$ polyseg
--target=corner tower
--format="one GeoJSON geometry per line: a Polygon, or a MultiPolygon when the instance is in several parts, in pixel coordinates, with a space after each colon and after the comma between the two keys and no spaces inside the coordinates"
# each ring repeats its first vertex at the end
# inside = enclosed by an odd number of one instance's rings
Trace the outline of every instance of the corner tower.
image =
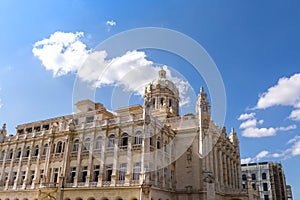
{"type": "Polygon", "coordinates": [[[201,128],[203,129],[207,129],[209,128],[209,124],[211,119],[211,107],[209,102],[207,99],[207,95],[204,91],[204,89],[202,86],[200,89],[200,93],[198,94],[198,98],[196,106],[196,113],[200,121],[201,128]]]}
{"type": "Polygon", "coordinates": [[[150,111],[152,115],[161,119],[166,118],[177,116],[179,115],[179,93],[178,89],[173,82],[167,79],[166,76],[166,71],[162,68],[161,68],[158,73],[158,78],[152,82],[148,84],[145,88],[144,96],[145,102],[144,101],[145,106],[149,108],[149,113],[150,111]]]}

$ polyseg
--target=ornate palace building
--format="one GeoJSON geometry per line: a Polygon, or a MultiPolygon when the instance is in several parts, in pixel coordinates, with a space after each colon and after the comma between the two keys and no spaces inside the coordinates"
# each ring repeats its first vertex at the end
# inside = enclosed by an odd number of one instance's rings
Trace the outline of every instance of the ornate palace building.
{"type": "Polygon", "coordinates": [[[19,125],[14,135],[7,135],[5,124],[0,133],[0,200],[9,200],[53,199],[62,200],[161,200],[197,200],[201,199],[218,200],[236,199],[235,200],[255,199],[257,195],[249,190],[242,189],[239,144],[238,139],[234,129],[227,136],[226,129],[216,126],[210,117],[210,104],[202,87],[196,105],[195,114],[179,115],[179,93],[174,83],[166,79],[166,70],[160,69],[158,78],[145,87],[144,106],[137,105],[121,108],[112,112],[108,111],[102,104],[86,100],[81,101],[76,104],[76,113],[70,115],[19,125]]]}

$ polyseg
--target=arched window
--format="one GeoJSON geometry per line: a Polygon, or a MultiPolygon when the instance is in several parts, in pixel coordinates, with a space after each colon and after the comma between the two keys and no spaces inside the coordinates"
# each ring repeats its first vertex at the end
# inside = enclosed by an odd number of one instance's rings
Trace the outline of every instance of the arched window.
{"type": "Polygon", "coordinates": [[[101,149],[102,143],[102,137],[101,136],[96,138],[96,142],[95,149],[101,149]]]}
{"type": "Polygon", "coordinates": [[[123,133],[121,137],[121,146],[127,146],[128,144],[128,134],[127,133],[123,133]]]}
{"type": "Polygon", "coordinates": [[[56,153],[61,153],[63,150],[63,145],[61,141],[60,140],[57,144],[56,149],[56,153]]]}
{"type": "Polygon", "coordinates": [[[243,174],[242,176],[242,180],[245,181],[247,180],[246,174],[243,174]]]}
{"type": "Polygon", "coordinates": [[[13,149],[11,149],[9,155],[9,159],[12,159],[13,157],[13,149]]]}
{"type": "Polygon", "coordinates": [[[109,137],[108,146],[109,147],[114,147],[115,141],[115,137],[116,136],[112,135],[109,137]]]}
{"type": "Polygon", "coordinates": [[[135,139],[134,144],[142,144],[142,132],[141,131],[137,131],[135,134],[135,139]]]}
{"type": "Polygon", "coordinates": [[[252,174],[252,176],[251,174],[252,180],[256,180],[256,174],[252,174]]]}
{"type": "Polygon", "coordinates": [[[43,150],[43,155],[46,155],[48,150],[48,144],[45,144],[43,150]]]}
{"type": "Polygon", "coordinates": [[[34,151],[34,156],[38,156],[39,151],[39,147],[40,146],[36,145],[34,151]]]}
{"type": "Polygon", "coordinates": [[[164,147],[164,152],[168,153],[166,152],[168,151],[167,147],[167,143],[165,141],[164,145],[163,149],[164,147]]]}
{"type": "Polygon", "coordinates": [[[73,151],[78,151],[79,147],[79,141],[77,138],[74,142],[73,147],[73,151]]]}
{"type": "Polygon", "coordinates": [[[86,138],[88,139],[85,139],[84,144],[84,150],[90,150],[90,138],[86,138]]]}
{"type": "Polygon", "coordinates": [[[164,103],[164,98],[160,98],[160,104],[163,105],[164,103]]]}
{"type": "Polygon", "coordinates": [[[150,136],[149,141],[150,145],[153,146],[153,134],[154,133],[150,132],[150,136]]]}
{"type": "Polygon", "coordinates": [[[160,149],[160,138],[158,137],[156,142],[157,146],[156,144],[157,149],[160,149]]]}
{"type": "Polygon", "coordinates": [[[17,153],[17,158],[20,158],[21,156],[21,148],[18,148],[17,153]]]}
{"type": "Polygon", "coordinates": [[[263,180],[267,179],[266,174],[267,173],[262,173],[262,178],[263,180]]]}
{"type": "Polygon", "coordinates": [[[29,145],[26,149],[25,153],[25,157],[29,157],[30,153],[30,148],[29,145]]]}

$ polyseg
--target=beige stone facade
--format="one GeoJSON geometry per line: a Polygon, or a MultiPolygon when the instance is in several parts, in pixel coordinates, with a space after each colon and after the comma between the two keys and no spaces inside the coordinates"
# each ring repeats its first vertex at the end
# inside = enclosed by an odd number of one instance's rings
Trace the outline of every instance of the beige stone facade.
{"type": "Polygon", "coordinates": [[[7,135],[5,126],[1,129],[0,146],[0,200],[26,199],[97,200],[132,200],[136,199],[151,200],[190,200],[207,199],[211,200],[232,199],[256,199],[257,197],[242,188],[241,177],[239,142],[236,134],[233,129],[227,136],[226,128],[220,128],[213,123],[210,114],[210,104],[205,93],[202,88],[199,94],[195,114],[179,115],[179,92],[175,85],[166,78],[165,70],[161,69],[157,79],[145,87],[144,106],[137,105],[119,109],[112,112],[108,111],[102,104],[86,100],[81,101],[76,104],[76,114],[19,125],[15,135],[7,135]]]}

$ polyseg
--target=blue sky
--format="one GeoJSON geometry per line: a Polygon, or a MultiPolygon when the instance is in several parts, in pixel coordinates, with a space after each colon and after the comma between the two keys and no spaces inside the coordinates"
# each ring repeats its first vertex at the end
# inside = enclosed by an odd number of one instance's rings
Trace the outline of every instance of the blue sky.
{"type": "MultiPolygon", "coordinates": [[[[21,2],[4,0],[0,2],[0,97],[1,101],[0,116],[0,123],[6,122],[10,133],[14,133],[15,126],[22,123],[68,114],[72,112],[72,93],[78,65],[98,44],[113,35],[130,29],[150,26],[168,28],[181,32],[194,39],[206,49],[218,67],[224,82],[227,98],[226,125],[228,129],[234,127],[240,139],[241,157],[246,161],[279,161],[283,163],[288,183],[292,185],[295,199],[300,198],[300,174],[297,168],[300,164],[300,132],[299,127],[300,113],[300,74],[299,38],[300,32],[300,4],[296,1],[188,1],[129,1],[120,1],[113,3],[109,1],[27,1],[21,2]],[[56,60],[51,63],[51,56],[56,56],[55,51],[55,40],[68,40],[78,54],[56,60]],[[48,53],[43,47],[51,47],[48,53]],[[47,45],[44,39],[49,39],[47,45]],[[39,49],[35,53],[32,49],[39,49]]],[[[159,65],[166,65],[182,74],[193,89],[198,92],[201,85],[206,86],[202,78],[194,74],[193,67],[182,58],[167,52],[149,49],[131,52],[115,60],[132,66],[142,60],[147,70],[159,65]],[[135,60],[127,61],[133,55],[135,60]]],[[[96,98],[110,108],[111,89],[117,84],[118,76],[110,76],[106,83],[112,84],[106,87],[104,83],[95,83],[101,86],[96,93],[96,98]]],[[[137,96],[132,99],[132,103],[140,102],[141,98],[137,96]]],[[[133,86],[124,81],[123,86],[133,86]]],[[[102,59],[106,59],[105,55],[99,55],[102,59]]],[[[121,67],[116,64],[115,68],[121,67]]]]}

